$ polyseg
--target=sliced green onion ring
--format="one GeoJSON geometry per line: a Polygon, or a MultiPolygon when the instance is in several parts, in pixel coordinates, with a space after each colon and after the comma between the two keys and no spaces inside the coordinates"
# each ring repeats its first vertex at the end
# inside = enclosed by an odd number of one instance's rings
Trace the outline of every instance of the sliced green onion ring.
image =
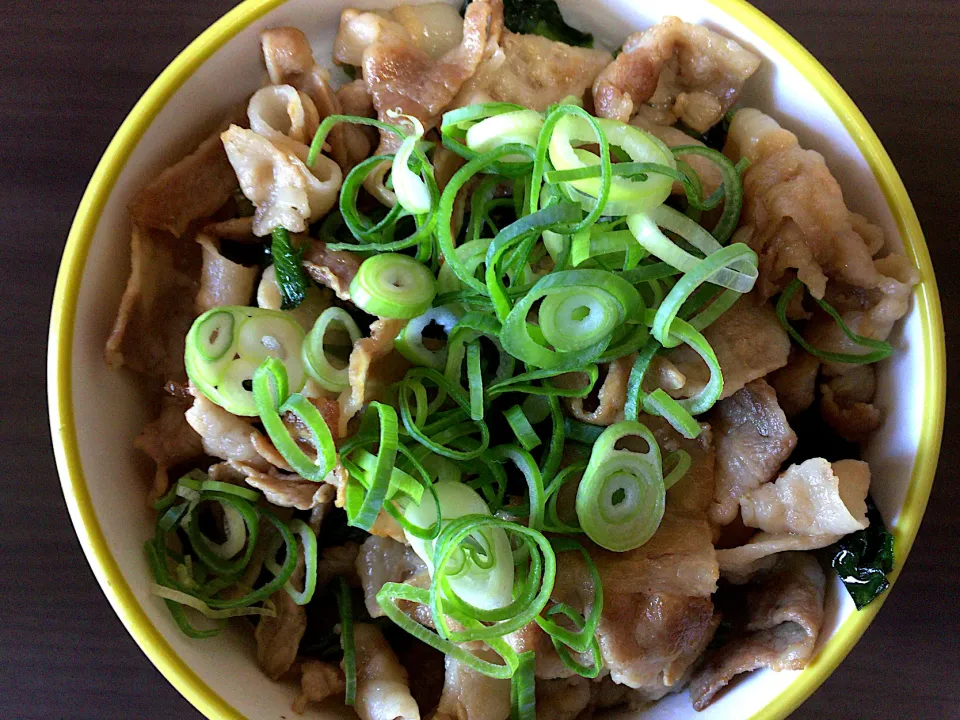
{"type": "Polygon", "coordinates": [[[429,350],[424,346],[423,335],[424,330],[432,324],[438,325],[448,336],[459,321],[462,313],[453,305],[433,307],[407,323],[397,336],[394,346],[397,351],[413,364],[432,368],[441,371],[445,369],[447,358],[447,347],[436,350],[429,350]]]}
{"type": "Polygon", "coordinates": [[[325,338],[332,325],[338,325],[345,330],[352,345],[359,341],[362,335],[355,321],[346,311],[338,307],[329,307],[320,314],[311,330],[307,335],[303,344],[302,355],[303,364],[308,375],[324,388],[333,392],[341,392],[349,387],[348,368],[344,362],[339,363],[342,367],[338,367],[331,362],[325,347],[325,338]]]}
{"type": "Polygon", "coordinates": [[[390,253],[385,253],[366,258],[350,285],[350,296],[355,305],[369,314],[387,318],[411,319],[423,314],[429,307],[436,294],[436,282],[432,273],[421,263],[408,256],[390,253]]]}
{"type": "Polygon", "coordinates": [[[576,505],[580,525],[591,539],[600,546],[616,552],[623,552],[641,546],[654,534],[663,516],[665,496],[659,447],[652,432],[638,421],[624,421],[610,426],[601,434],[593,448],[588,465],[578,489],[576,505]],[[615,449],[616,442],[626,436],[637,436],[649,446],[646,452],[633,452],[615,449]]]}

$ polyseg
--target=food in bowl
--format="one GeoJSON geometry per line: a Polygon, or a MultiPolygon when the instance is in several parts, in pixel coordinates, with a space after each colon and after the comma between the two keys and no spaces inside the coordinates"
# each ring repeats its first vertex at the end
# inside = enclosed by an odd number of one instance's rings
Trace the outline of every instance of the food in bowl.
{"type": "Polygon", "coordinates": [[[878,516],[867,508],[870,471],[853,444],[880,427],[872,365],[893,353],[885,338],[907,310],[917,271],[899,254],[885,254],[882,231],[848,209],[826,162],[770,117],[736,102],[761,58],[715,32],[672,18],[628,38],[618,53],[559,42],[590,43],[544,3],[537,16],[494,0],[474,0],[461,16],[446,4],[343,13],[333,57],[355,79],[335,89],[300,30],[274,27],[260,38],[269,80],[225,126],[145,188],[132,203],[132,273],[107,350],[108,363],[141,372],[161,394],[159,416],[136,441],[158,463],[152,494],[158,525],[145,550],[161,597],[185,634],[213,638],[229,619],[252,624],[260,666],[270,678],[300,677],[295,709],[341,697],[363,718],[490,716],[575,717],[618,705],[639,706],[689,686],[695,708],[705,708],[736,675],[761,667],[801,668],[811,659],[822,622],[825,574],[813,552],[828,548],[860,607],[882,592],[893,548],[878,516]]]}

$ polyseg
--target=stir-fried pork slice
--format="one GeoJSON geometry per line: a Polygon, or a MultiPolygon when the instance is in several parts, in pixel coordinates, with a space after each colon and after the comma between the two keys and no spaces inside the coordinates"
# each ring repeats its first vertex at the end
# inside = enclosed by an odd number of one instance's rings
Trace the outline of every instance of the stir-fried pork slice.
{"type": "MultiPolygon", "coordinates": [[[[767,303],[759,301],[753,294],[743,297],[716,321],[704,330],[703,335],[715,352],[722,372],[724,382],[721,399],[731,396],[750,382],[786,365],[790,350],[789,336],[780,324],[772,307],[767,303]]],[[[667,390],[674,397],[688,397],[700,391],[709,380],[709,371],[700,356],[689,346],[682,345],[666,352],[664,356],[685,378],[686,382],[681,390],[667,390]]]]}
{"type": "Polygon", "coordinates": [[[685,675],[688,669],[700,655],[713,636],[719,621],[709,597],[688,597],[666,594],[611,594],[605,597],[604,608],[597,634],[604,663],[614,681],[646,692],[652,701],[668,693],[685,675]]]}
{"type": "Polygon", "coordinates": [[[292,711],[303,715],[309,703],[321,703],[329,698],[343,693],[345,689],[345,680],[343,672],[340,668],[330,663],[313,660],[306,660],[300,664],[301,676],[301,690],[293,704],[292,711]]]}
{"type": "Polygon", "coordinates": [[[420,720],[420,712],[410,692],[407,672],[403,667],[377,627],[369,623],[357,623],[354,627],[357,677],[355,710],[362,720],[420,720]]]}
{"type": "MultiPolygon", "coordinates": [[[[697,438],[691,439],[684,438],[663,419],[642,414],[640,421],[652,431],[660,447],[662,456],[666,459],[673,451],[682,450],[690,455],[691,465],[685,475],[666,492],[666,511],[673,515],[684,515],[693,519],[702,520],[708,519],[708,512],[713,500],[715,488],[716,459],[714,433],[710,425],[700,422],[701,432],[697,438]]],[[[664,471],[668,473],[672,466],[667,464],[664,471]]]]}
{"type": "Polygon", "coordinates": [[[747,602],[748,619],[745,628],[745,634],[731,641],[711,654],[691,682],[690,693],[696,710],[703,710],[736,675],[765,667],[775,671],[803,669],[812,656],[823,619],[825,579],[822,569],[814,557],[805,553],[788,553],[782,557],[774,571],[763,579],[748,593],[747,602]]]}
{"type": "MultiPolygon", "coordinates": [[[[256,656],[259,666],[267,676],[274,680],[278,680],[291,669],[296,659],[300,643],[307,627],[307,616],[305,607],[296,604],[286,590],[282,588],[269,597],[276,611],[276,617],[262,617],[256,628],[255,635],[257,646],[256,656]]],[[[301,549],[291,581],[295,587],[302,587],[305,574],[305,562],[301,549]]]]}
{"type": "Polygon", "coordinates": [[[230,461],[243,462],[259,470],[267,471],[269,466],[257,451],[252,438],[257,432],[249,418],[243,418],[232,414],[212,402],[191,384],[191,391],[194,397],[193,405],[185,412],[185,419],[201,438],[204,451],[208,455],[230,461]]]}
{"type": "Polygon", "coordinates": [[[380,318],[370,325],[370,336],[357,341],[350,355],[348,375],[351,387],[342,393],[339,400],[341,411],[339,430],[341,436],[347,436],[347,424],[360,410],[366,404],[381,397],[382,392],[391,384],[401,379],[409,367],[408,361],[394,351],[394,341],[400,331],[406,325],[406,320],[380,318]]]}
{"type": "Polygon", "coordinates": [[[281,227],[293,232],[305,232],[309,224],[323,217],[337,202],[342,181],[342,171],[334,161],[321,154],[311,168],[306,167],[306,147],[284,136],[283,143],[275,136],[269,138],[254,131],[232,125],[220,137],[244,195],[256,206],[253,225],[253,233],[260,238],[281,227]]]}
{"type": "Polygon", "coordinates": [[[349,251],[334,251],[327,248],[326,244],[321,241],[313,241],[304,253],[303,266],[306,271],[315,282],[331,289],[340,300],[350,301],[349,289],[351,282],[359,270],[361,259],[349,251]]]}
{"type": "Polygon", "coordinates": [[[279,507],[287,507],[307,511],[319,506],[332,504],[336,492],[333,485],[306,480],[298,475],[280,472],[273,468],[263,472],[245,463],[233,461],[231,464],[244,475],[245,482],[263,493],[268,502],[279,507]]]}
{"type": "MultiPolygon", "coordinates": [[[[604,368],[605,372],[596,397],[596,407],[590,409],[584,408],[590,398],[564,398],[564,404],[571,415],[579,421],[596,425],[609,426],[623,419],[623,413],[626,396],[626,386],[636,355],[631,354],[608,363],[604,368]]],[[[570,373],[556,378],[556,384],[561,387],[584,387],[588,377],[583,373],[570,373]]]]}
{"type": "Polygon", "coordinates": [[[243,112],[238,109],[230,114],[230,120],[200,144],[195,151],[164,171],[151,183],[138,193],[131,203],[129,209],[134,224],[146,229],[163,230],[177,237],[183,236],[191,222],[212,215],[228,201],[237,186],[237,179],[220,142],[220,134],[230,123],[243,123],[243,112]]]}
{"type": "Polygon", "coordinates": [[[869,365],[860,365],[840,376],[832,379],[821,386],[820,414],[829,427],[840,436],[853,442],[861,441],[881,426],[883,419],[882,412],[871,403],[876,390],[876,380],[874,368],[869,365]]]}
{"type": "MultiPolygon", "coordinates": [[[[415,117],[428,129],[435,125],[440,115],[458,93],[464,82],[474,74],[483,56],[489,34],[502,25],[502,4],[500,0],[478,0],[469,4],[463,21],[461,43],[435,58],[419,46],[404,28],[375,14],[348,10],[343,12],[335,48],[335,57],[340,63],[359,64],[380,120],[387,122],[396,121],[388,113],[398,112],[415,117]]],[[[384,132],[378,152],[390,152],[397,147],[396,135],[384,132]]]]}
{"type": "Polygon", "coordinates": [[[787,365],[769,375],[766,379],[776,392],[778,401],[784,413],[788,418],[797,415],[812,406],[816,398],[816,383],[820,367],[820,359],[807,353],[798,347],[793,347],[787,365]]]}
{"type": "Polygon", "coordinates": [[[814,458],[797,465],[792,465],[774,482],[754,489],[740,498],[741,512],[745,525],[758,528],[768,533],[796,533],[816,536],[830,534],[844,535],[868,527],[865,499],[870,485],[870,469],[867,463],[855,460],[843,460],[831,464],[821,458],[814,458]]]}
{"type": "Polygon", "coordinates": [[[186,380],[183,361],[185,337],[195,317],[194,299],[197,293],[201,261],[200,247],[192,241],[182,241],[163,231],[147,229],[134,225],[131,237],[131,271],[111,334],[105,347],[105,358],[108,366],[115,369],[125,365],[137,372],[170,380],[186,380]]]}
{"type": "Polygon", "coordinates": [[[377,41],[407,42],[414,45],[435,59],[456,48],[463,41],[463,20],[456,8],[446,3],[439,2],[420,5],[402,5],[390,9],[369,12],[347,9],[341,15],[340,26],[334,48],[334,56],[337,62],[358,67],[362,65],[364,52],[369,45],[377,41]]]}
{"type": "Polygon", "coordinates": [[[590,705],[591,695],[591,682],[586,678],[578,676],[568,678],[551,680],[538,680],[536,684],[536,710],[538,720],[574,720],[590,705]]]}
{"type": "MultiPolygon", "coordinates": [[[[340,95],[331,89],[329,72],[315,62],[310,45],[306,37],[300,30],[290,27],[281,27],[268,30],[261,34],[262,49],[271,82],[275,85],[289,85],[306,94],[312,99],[321,120],[334,114],[356,114],[345,108],[340,95]]],[[[364,130],[354,125],[341,123],[335,126],[326,138],[332,156],[345,174],[371,153],[373,146],[364,130]]],[[[310,143],[313,134],[301,142],[310,143]]]]}
{"type": "Polygon", "coordinates": [[[685,23],[675,17],[667,17],[659,24],[645,31],[631,35],[623,45],[621,54],[600,74],[593,86],[594,102],[598,116],[617,119],[626,122],[645,104],[651,105],[661,125],[672,125],[678,119],[699,132],[705,131],[721,119],[726,111],[733,106],[744,83],[760,66],[760,58],[733,41],[701,26],[685,23]]]}
{"type": "Polygon", "coordinates": [[[716,554],[722,578],[734,584],[743,584],[747,582],[759,572],[769,569],[775,565],[781,553],[788,553],[818,549],[832,545],[843,536],[838,534],[813,535],[786,533],[772,534],[761,531],[757,533],[744,545],[732,548],[717,550],[716,554]]]}
{"type": "Polygon", "coordinates": [[[574,47],[536,35],[516,34],[504,30],[497,41],[488,45],[486,56],[473,77],[467,81],[452,103],[453,107],[485,102],[509,102],[540,111],[568,96],[582,98],[599,73],[611,60],[610,54],[602,50],[574,47]]]}
{"type": "MultiPolygon", "coordinates": [[[[671,510],[666,512],[658,529],[651,539],[641,547],[622,553],[611,552],[589,545],[589,551],[599,570],[605,593],[667,593],[685,596],[708,597],[716,590],[716,582],[719,575],[716,552],[712,542],[712,532],[707,520],[671,510]]],[[[574,555],[566,552],[565,557],[574,555]]]]}
{"type": "MultiPolygon", "coordinates": [[[[445,679],[442,694],[433,720],[506,720],[510,715],[510,680],[492,678],[463,665],[448,655],[445,659],[445,679]]],[[[476,653],[487,661],[499,662],[499,658],[492,650],[476,653]]]]}
{"type": "Polygon", "coordinates": [[[347,542],[342,545],[325,547],[320,553],[317,568],[317,587],[323,588],[336,579],[341,577],[345,578],[353,588],[360,584],[356,569],[357,559],[361,546],[354,542],[347,542]]]}
{"type": "Polygon", "coordinates": [[[202,234],[196,238],[202,249],[202,269],[200,279],[200,288],[196,297],[196,310],[199,315],[215,307],[231,305],[247,305],[252,297],[254,285],[260,269],[256,267],[248,267],[230,260],[220,253],[219,243],[212,237],[202,234]]]}
{"type": "Polygon", "coordinates": [[[168,470],[172,467],[202,456],[204,452],[200,437],[186,421],[184,413],[191,403],[191,399],[165,395],[161,399],[161,408],[160,415],[145,426],[133,443],[136,447],[151,457],[157,465],[153,487],[150,495],[152,500],[167,492],[169,484],[168,470]]]}
{"type": "Polygon", "coordinates": [[[371,617],[381,617],[385,614],[376,601],[376,595],[387,582],[402,583],[416,576],[426,574],[427,567],[411,547],[393,539],[371,535],[362,545],[356,560],[356,571],[363,587],[365,604],[371,617]]]}
{"type": "Polygon", "coordinates": [[[873,257],[883,244],[877,241],[882,231],[847,209],[841,189],[819,153],[801,148],[795,135],[783,129],[771,117],[749,108],[737,112],[730,127],[725,153],[733,159],[748,158],[751,164],[744,176],[744,205],[739,239],[746,241],[760,256],[760,276],[758,287],[765,298],[775,294],[795,273],[815,297],[824,298],[828,279],[841,281],[855,287],[879,290],[891,300],[884,305],[897,320],[906,312],[903,286],[916,284],[915,276],[900,276],[892,262],[874,261],[873,257]]]}
{"type": "Polygon", "coordinates": [[[711,520],[720,525],[727,525],[737,516],[740,500],[754,489],[771,480],[796,447],[797,439],[778,403],[776,393],[762,378],[747,385],[732,396],[718,403],[710,418],[716,433],[717,471],[715,499],[710,512],[711,520]]]}

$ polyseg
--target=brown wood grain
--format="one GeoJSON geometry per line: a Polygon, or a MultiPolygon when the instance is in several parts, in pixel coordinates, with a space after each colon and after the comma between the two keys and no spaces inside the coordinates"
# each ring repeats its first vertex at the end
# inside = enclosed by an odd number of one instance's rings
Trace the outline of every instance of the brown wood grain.
{"type": "MultiPolygon", "coordinates": [[[[4,39],[0,46],[0,270],[3,405],[0,426],[0,718],[191,718],[199,715],[151,666],[110,609],[81,553],[65,511],[50,447],[44,390],[47,322],[56,270],[69,224],[94,166],[121,121],[150,82],[192,38],[234,4],[228,0],[7,0],[2,6],[4,39]]],[[[823,62],[857,102],[889,150],[916,205],[937,269],[946,317],[949,356],[957,361],[960,216],[956,206],[960,197],[960,1],[951,0],[760,0],[756,4],[791,32],[823,62]]],[[[937,481],[916,546],[896,589],[865,637],[825,685],[794,716],[798,718],[960,718],[960,551],[960,509],[958,407],[948,404],[947,428],[937,481]]]]}

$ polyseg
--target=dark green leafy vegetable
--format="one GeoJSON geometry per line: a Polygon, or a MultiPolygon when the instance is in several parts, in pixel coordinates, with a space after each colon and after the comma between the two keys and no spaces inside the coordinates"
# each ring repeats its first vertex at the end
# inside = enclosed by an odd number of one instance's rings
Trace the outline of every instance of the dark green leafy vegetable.
{"type": "Polygon", "coordinates": [[[564,20],[555,0],[504,0],[504,21],[507,28],[513,32],[528,34],[534,34],[575,46],[593,47],[593,36],[569,26],[564,20]]]}
{"type": "Polygon", "coordinates": [[[884,592],[890,586],[886,575],[892,571],[894,563],[894,537],[886,528],[882,518],[872,500],[868,496],[867,500],[869,525],[866,529],[847,535],[828,549],[831,563],[853,599],[858,609],[862,609],[884,592]]]}
{"type": "Polygon", "coordinates": [[[282,300],[281,309],[286,310],[298,307],[304,300],[307,287],[307,281],[301,266],[302,250],[296,250],[292,245],[288,231],[282,227],[273,231],[271,250],[276,274],[276,278],[281,294],[282,300]]]}

